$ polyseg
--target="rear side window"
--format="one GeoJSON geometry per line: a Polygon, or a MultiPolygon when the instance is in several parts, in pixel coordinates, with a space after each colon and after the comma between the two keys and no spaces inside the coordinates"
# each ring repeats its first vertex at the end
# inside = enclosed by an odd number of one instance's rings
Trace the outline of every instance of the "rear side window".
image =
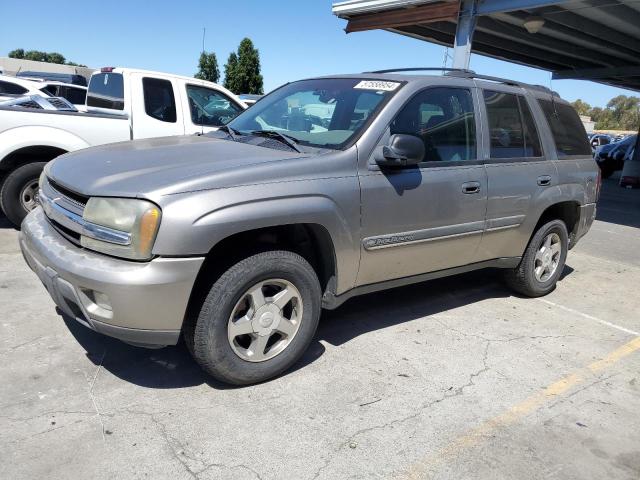
{"type": "Polygon", "coordinates": [[[413,135],[421,139],[425,145],[425,162],[438,161],[467,161],[476,159],[476,144],[474,111],[472,98],[470,90],[459,88],[438,87],[426,89],[414,96],[402,109],[390,125],[390,134],[406,134],[413,135]]]}
{"type": "Polygon", "coordinates": [[[490,157],[496,159],[534,157],[541,157],[541,148],[535,124],[525,99],[518,95],[494,91],[484,90],[484,98],[488,117],[491,146],[490,151],[490,157]]]}
{"type": "Polygon", "coordinates": [[[0,81],[0,94],[17,95],[22,95],[27,93],[27,89],[19,85],[9,82],[4,81],[0,81]]]}
{"type": "Polygon", "coordinates": [[[576,155],[587,156],[591,156],[591,150],[584,127],[576,111],[570,106],[562,103],[539,99],[538,101],[543,111],[549,125],[556,147],[557,153],[559,158],[576,155]]]}
{"type": "Polygon", "coordinates": [[[90,82],[87,94],[87,106],[101,108],[117,110],[124,110],[124,84],[122,74],[114,73],[100,73],[92,76],[90,82]]]}
{"type": "Polygon", "coordinates": [[[168,80],[144,77],[142,81],[143,85],[145,112],[151,117],[164,122],[173,123],[177,122],[177,116],[175,100],[172,83],[168,80]]]}

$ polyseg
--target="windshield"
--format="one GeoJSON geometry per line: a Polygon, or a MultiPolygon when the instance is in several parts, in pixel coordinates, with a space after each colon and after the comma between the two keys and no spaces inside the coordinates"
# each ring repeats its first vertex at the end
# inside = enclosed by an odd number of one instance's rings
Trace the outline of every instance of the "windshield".
{"type": "Polygon", "coordinates": [[[401,86],[401,82],[354,79],[318,79],[301,81],[289,84],[269,94],[229,123],[230,127],[242,134],[247,134],[257,131],[274,131],[287,135],[298,143],[314,147],[339,149],[345,147],[351,140],[355,140],[368,122],[374,118],[385,101],[401,86]]]}

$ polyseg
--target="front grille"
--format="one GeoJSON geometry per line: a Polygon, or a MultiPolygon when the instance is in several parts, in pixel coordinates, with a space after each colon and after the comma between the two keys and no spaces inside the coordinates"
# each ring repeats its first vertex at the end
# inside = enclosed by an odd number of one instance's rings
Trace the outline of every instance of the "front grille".
{"type": "Polygon", "coordinates": [[[52,226],[63,236],[68,240],[76,245],[80,245],[81,241],[81,236],[79,233],[72,230],[62,225],[58,222],[48,217],[47,218],[52,226]]]}
{"type": "Polygon", "coordinates": [[[51,188],[61,195],[65,197],[70,202],[75,204],[83,210],[85,206],[89,199],[89,197],[76,193],[62,186],[50,179],[47,179],[49,184],[51,188]]]}

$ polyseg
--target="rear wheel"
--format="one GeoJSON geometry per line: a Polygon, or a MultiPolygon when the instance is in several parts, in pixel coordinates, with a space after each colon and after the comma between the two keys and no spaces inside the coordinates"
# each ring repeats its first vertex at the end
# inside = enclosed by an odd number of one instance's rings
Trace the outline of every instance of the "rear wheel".
{"type": "Polygon", "coordinates": [[[286,251],[270,251],[254,255],[234,265],[216,280],[203,303],[197,319],[188,323],[184,329],[185,341],[195,359],[204,370],[215,378],[224,382],[238,385],[255,383],[269,379],[283,372],[294,364],[306,350],[316,331],[321,309],[321,289],[315,272],[306,260],[297,254],[286,251]]]}
{"type": "Polygon", "coordinates": [[[0,191],[0,206],[7,217],[15,226],[19,227],[22,221],[27,214],[37,206],[37,199],[39,176],[47,162],[35,162],[19,167],[8,175],[5,180],[0,191]]]}
{"type": "Polygon", "coordinates": [[[568,250],[568,233],[565,223],[560,220],[553,220],[541,226],[532,237],[519,265],[515,269],[506,271],[505,278],[509,286],[520,294],[531,297],[539,297],[547,294],[555,288],[557,281],[563,271],[568,250]]]}

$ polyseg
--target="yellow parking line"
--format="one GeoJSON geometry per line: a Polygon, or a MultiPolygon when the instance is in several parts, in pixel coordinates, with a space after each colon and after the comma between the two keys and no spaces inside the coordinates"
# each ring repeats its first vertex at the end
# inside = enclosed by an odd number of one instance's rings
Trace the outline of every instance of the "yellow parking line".
{"type": "Polygon", "coordinates": [[[567,376],[549,386],[512,407],[504,413],[486,421],[463,436],[459,437],[447,446],[436,453],[428,456],[412,465],[402,478],[421,479],[429,476],[429,471],[439,464],[452,458],[459,453],[478,444],[495,430],[511,425],[521,418],[538,409],[549,400],[562,394],[591,377],[593,373],[598,373],[614,364],[623,358],[640,349],[640,337],[637,337],[599,360],[578,371],[567,376]]]}

